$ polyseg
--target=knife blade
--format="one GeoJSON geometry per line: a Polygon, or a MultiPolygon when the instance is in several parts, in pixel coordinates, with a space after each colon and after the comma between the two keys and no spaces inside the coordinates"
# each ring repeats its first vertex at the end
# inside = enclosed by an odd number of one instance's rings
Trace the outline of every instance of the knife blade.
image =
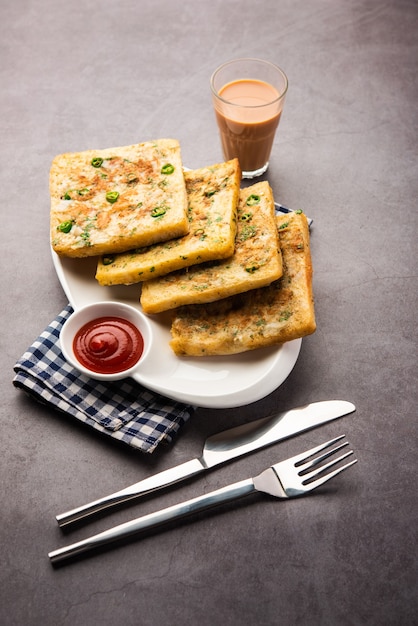
{"type": "Polygon", "coordinates": [[[179,482],[249,453],[326,423],[355,411],[355,404],[340,400],[331,400],[312,403],[244,424],[211,436],[206,440],[201,457],[193,459],[144,479],[128,487],[109,495],[56,516],[59,527],[67,527],[71,524],[86,519],[94,514],[132,500],[179,482]]]}

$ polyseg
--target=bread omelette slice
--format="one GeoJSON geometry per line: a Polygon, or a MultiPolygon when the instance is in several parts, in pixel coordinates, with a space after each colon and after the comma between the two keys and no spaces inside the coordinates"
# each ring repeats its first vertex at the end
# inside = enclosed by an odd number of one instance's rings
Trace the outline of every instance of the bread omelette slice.
{"type": "Polygon", "coordinates": [[[210,302],[252,289],[269,284],[282,275],[281,255],[278,250],[278,237],[275,222],[274,198],[268,182],[263,181],[241,190],[238,209],[237,231],[235,241],[235,250],[233,256],[223,260],[195,266],[143,283],[140,301],[143,309],[147,313],[156,313],[175,308],[185,304],[210,302]]]}
{"type": "Polygon", "coordinates": [[[194,305],[184,306],[175,312],[171,330],[172,336],[171,347],[177,355],[204,356],[234,354],[278,344],[306,336],[314,332],[316,328],[312,284],[312,267],[309,240],[309,230],[307,220],[304,214],[293,213],[276,217],[283,262],[283,276],[269,286],[205,305],[194,305]]]}
{"type": "Polygon", "coordinates": [[[50,172],[50,191],[51,199],[50,222],[50,235],[52,247],[58,255],[72,257],[85,257],[118,252],[184,235],[188,232],[187,201],[179,141],[172,139],[159,140],[122,147],[63,154],[59,155],[53,160],[50,172]]]}
{"type": "Polygon", "coordinates": [[[182,237],[115,255],[106,255],[99,259],[96,274],[96,278],[101,285],[132,284],[155,278],[185,267],[211,260],[229,257],[233,254],[236,231],[237,211],[241,173],[238,160],[234,159],[230,161],[199,169],[184,172],[184,176],[188,201],[188,210],[189,232],[182,237]]]}

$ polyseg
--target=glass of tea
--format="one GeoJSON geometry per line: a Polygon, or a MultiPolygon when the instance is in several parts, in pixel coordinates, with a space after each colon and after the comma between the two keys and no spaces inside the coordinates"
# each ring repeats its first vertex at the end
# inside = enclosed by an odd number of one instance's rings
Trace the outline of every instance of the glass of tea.
{"type": "Polygon", "coordinates": [[[225,63],[216,69],[210,80],[213,102],[225,160],[239,158],[243,178],[253,178],[261,175],[267,170],[272,146],[283,108],[288,85],[287,77],[281,69],[268,61],[252,58],[240,58],[225,63]]]}

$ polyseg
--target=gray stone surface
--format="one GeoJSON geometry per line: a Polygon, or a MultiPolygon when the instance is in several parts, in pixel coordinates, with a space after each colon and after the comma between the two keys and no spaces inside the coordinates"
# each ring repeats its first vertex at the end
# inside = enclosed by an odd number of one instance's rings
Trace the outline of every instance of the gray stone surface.
{"type": "Polygon", "coordinates": [[[5,626],[134,625],[322,625],[408,625],[416,623],[416,547],[417,503],[416,488],[417,134],[418,4],[413,0],[311,0],[210,1],[123,0],[119,2],[3,0],[0,7],[1,236],[3,255],[1,278],[1,426],[0,623],[5,626]],[[313,218],[312,247],[318,331],[305,340],[296,367],[283,385],[264,400],[239,409],[199,410],[172,446],[148,457],[111,443],[24,396],[11,385],[13,363],[67,302],[51,263],[48,228],[48,173],[52,158],[60,152],[121,145],[169,135],[181,140],[184,164],[195,168],[222,160],[209,93],[209,75],[219,63],[238,56],[258,56],[280,64],[289,75],[290,88],[267,176],[278,202],[303,210],[313,218]],[[359,464],[310,498],[284,502],[263,498],[249,499],[153,535],[59,569],[52,568],[46,555],[50,550],[115,523],[238,480],[344,431],[356,452],[359,464]],[[54,520],[55,514],[198,455],[207,435],[285,408],[331,397],[355,402],[356,414],[238,461],[63,536],[54,520]]]}

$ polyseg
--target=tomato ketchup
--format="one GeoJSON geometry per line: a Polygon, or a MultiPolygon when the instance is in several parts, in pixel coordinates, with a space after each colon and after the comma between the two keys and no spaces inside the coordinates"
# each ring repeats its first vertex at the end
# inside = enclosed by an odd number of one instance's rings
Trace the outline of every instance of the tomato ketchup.
{"type": "Polygon", "coordinates": [[[113,374],[121,372],[132,367],[139,361],[144,349],[144,341],[142,335],[136,326],[124,318],[109,316],[95,319],[82,326],[75,335],[73,343],[73,350],[76,357],[83,366],[96,373],[113,374]]]}

